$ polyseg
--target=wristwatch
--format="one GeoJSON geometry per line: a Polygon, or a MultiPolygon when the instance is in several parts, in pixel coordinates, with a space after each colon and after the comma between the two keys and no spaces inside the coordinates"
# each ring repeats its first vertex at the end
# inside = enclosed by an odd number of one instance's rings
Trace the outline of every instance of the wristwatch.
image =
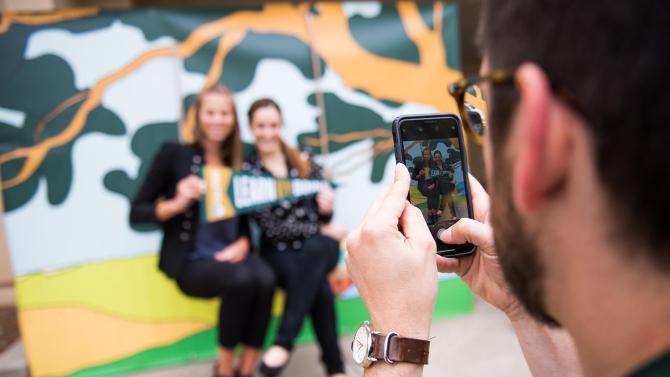
{"type": "Polygon", "coordinates": [[[390,364],[398,362],[404,362],[424,365],[428,363],[430,341],[403,337],[394,332],[383,334],[379,332],[375,332],[371,330],[369,321],[365,321],[359,328],[356,333],[351,346],[354,361],[357,365],[367,368],[375,362],[382,360],[390,364]]]}

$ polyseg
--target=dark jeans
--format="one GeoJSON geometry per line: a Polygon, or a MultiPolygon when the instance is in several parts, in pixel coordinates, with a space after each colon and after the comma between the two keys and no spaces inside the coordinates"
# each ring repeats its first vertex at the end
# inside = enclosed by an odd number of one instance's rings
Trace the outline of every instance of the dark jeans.
{"type": "Polygon", "coordinates": [[[440,201],[440,197],[439,193],[437,193],[427,197],[427,205],[428,209],[438,209],[440,204],[439,201],[440,201]]]}
{"type": "Polygon", "coordinates": [[[177,281],[179,287],[186,295],[206,298],[221,297],[218,328],[218,340],[220,345],[225,348],[233,348],[240,343],[250,346],[260,348],[263,343],[271,313],[272,300],[275,288],[275,276],[273,271],[263,259],[254,254],[250,254],[244,261],[235,264],[216,261],[212,259],[206,259],[191,261],[184,267],[177,281]]]}
{"type": "Polygon", "coordinates": [[[286,298],[285,308],[274,344],[281,346],[290,351],[307,315],[310,315],[316,337],[322,352],[321,358],[324,363],[329,374],[345,372],[337,340],[336,318],[334,300],[334,296],[327,280],[327,274],[336,265],[339,255],[339,243],[331,238],[318,235],[305,241],[301,249],[297,250],[290,249],[282,251],[264,249],[263,255],[273,268],[275,272],[279,286],[285,290],[286,298]]]}

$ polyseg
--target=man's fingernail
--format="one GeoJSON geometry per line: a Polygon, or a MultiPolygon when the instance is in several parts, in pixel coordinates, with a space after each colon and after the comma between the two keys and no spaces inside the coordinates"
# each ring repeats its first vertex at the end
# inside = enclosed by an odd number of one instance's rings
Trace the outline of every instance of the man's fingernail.
{"type": "Polygon", "coordinates": [[[403,170],[406,170],[406,166],[405,165],[401,163],[397,163],[395,169],[395,173],[397,177],[403,170]]]}
{"type": "Polygon", "coordinates": [[[450,228],[444,229],[446,228],[441,228],[443,229],[440,229],[436,232],[437,238],[446,243],[448,242],[445,242],[451,238],[451,230],[450,228]]]}

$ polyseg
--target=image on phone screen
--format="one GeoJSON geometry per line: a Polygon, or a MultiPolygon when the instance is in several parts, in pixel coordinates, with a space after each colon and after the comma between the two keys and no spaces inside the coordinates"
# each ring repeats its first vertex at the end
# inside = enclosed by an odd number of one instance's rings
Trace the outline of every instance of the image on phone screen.
{"type": "Polygon", "coordinates": [[[434,139],[403,140],[403,149],[406,165],[411,175],[410,194],[410,202],[420,209],[429,227],[446,228],[456,222],[459,218],[468,217],[468,206],[462,166],[461,149],[457,133],[456,136],[434,139]]]}

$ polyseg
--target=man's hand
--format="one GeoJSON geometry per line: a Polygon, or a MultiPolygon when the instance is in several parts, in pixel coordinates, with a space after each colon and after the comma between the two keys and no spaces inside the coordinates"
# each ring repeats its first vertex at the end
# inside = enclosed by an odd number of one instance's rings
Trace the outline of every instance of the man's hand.
{"type": "Polygon", "coordinates": [[[431,320],[437,288],[437,272],[435,258],[436,246],[420,211],[406,200],[410,182],[410,177],[405,165],[397,164],[395,172],[395,181],[377,198],[368,211],[362,223],[347,239],[347,250],[346,263],[352,278],[371,316],[373,330],[385,333],[394,331],[403,336],[424,339],[429,338],[431,320]]]}
{"type": "Polygon", "coordinates": [[[514,295],[510,292],[502,271],[495,248],[492,229],[488,222],[490,203],[489,197],[481,185],[474,177],[469,176],[475,220],[469,219],[462,219],[445,231],[440,234],[440,239],[446,243],[458,244],[469,242],[479,247],[475,253],[463,258],[446,258],[436,255],[438,268],[442,272],[455,272],[466,282],[473,292],[489,303],[503,311],[511,321],[520,345],[533,375],[554,376],[581,376],[582,374],[572,339],[565,331],[550,329],[531,318],[514,295]]]}
{"type": "Polygon", "coordinates": [[[438,270],[442,272],[455,272],[463,279],[473,292],[489,303],[501,310],[513,321],[527,314],[515,297],[509,290],[502,271],[495,248],[492,229],[488,221],[490,204],[490,198],[481,185],[473,176],[469,176],[475,220],[464,218],[440,234],[440,241],[451,244],[460,244],[469,242],[477,246],[477,250],[474,254],[460,258],[446,258],[436,255],[438,270]]]}

